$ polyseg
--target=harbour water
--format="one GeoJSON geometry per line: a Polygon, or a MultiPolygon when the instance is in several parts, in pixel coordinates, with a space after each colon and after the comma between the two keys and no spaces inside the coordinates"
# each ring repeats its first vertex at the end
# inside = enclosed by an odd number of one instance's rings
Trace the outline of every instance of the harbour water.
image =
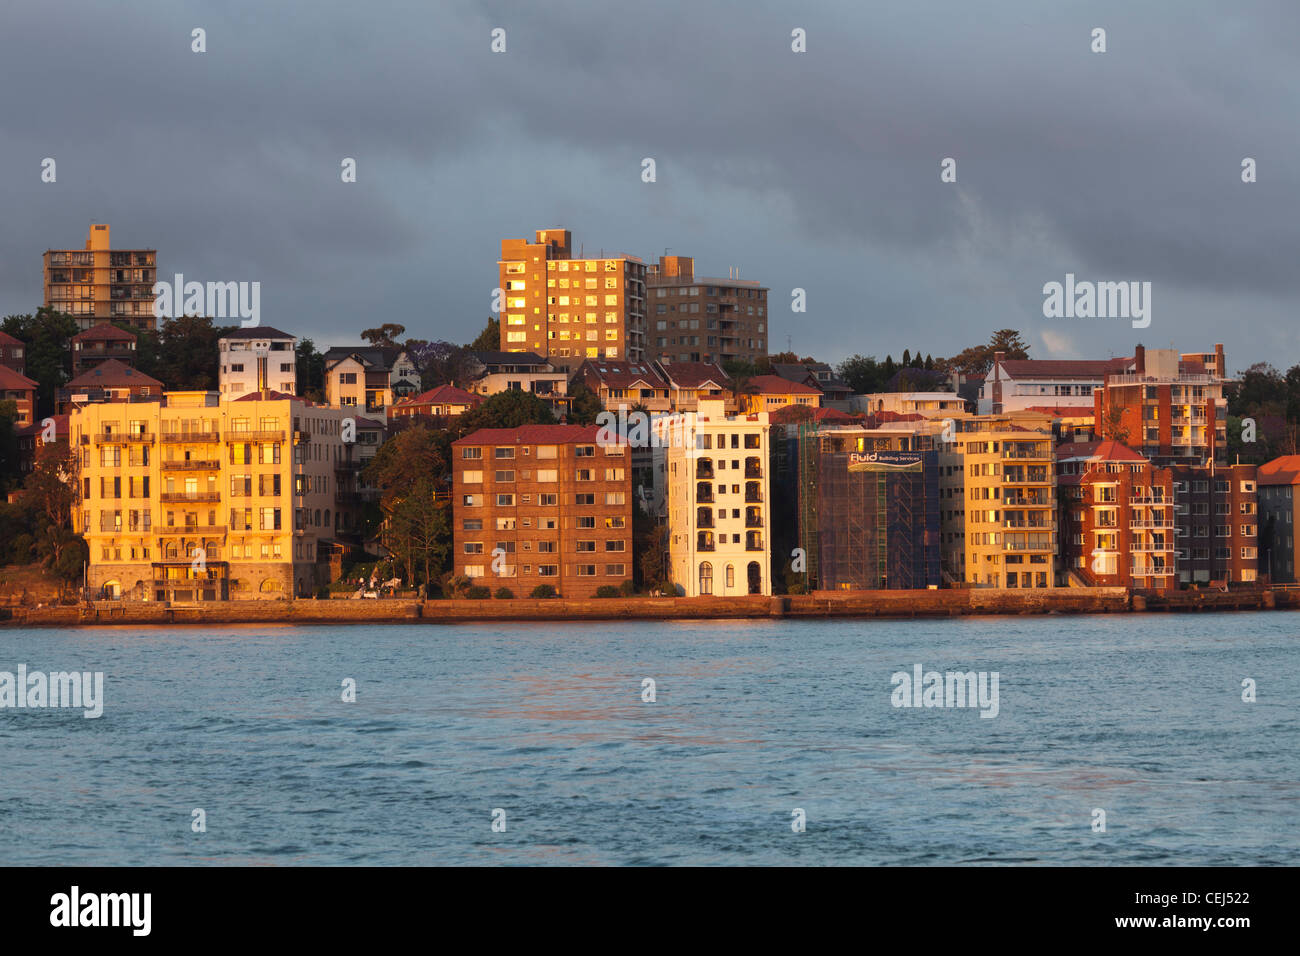
{"type": "Polygon", "coordinates": [[[103,716],[88,720],[77,709],[0,708],[0,864],[980,864],[1217,865],[1300,864],[1300,612],[1226,614],[1057,616],[915,620],[185,628],[0,629],[0,671],[103,671],[103,716]],[[891,675],[923,670],[998,672],[999,702],[993,719],[973,707],[895,707],[891,675]],[[193,832],[194,809],[203,809],[207,832],[193,832]],[[1245,679],[1255,681],[1257,701],[1242,701],[1245,679]],[[348,678],[356,681],[356,702],[342,701],[348,678]],[[807,817],[804,833],[792,829],[796,809],[807,817]],[[1095,810],[1105,810],[1105,832],[1094,831],[1095,810]],[[496,809],[504,810],[505,832],[492,829],[496,809]],[[643,700],[645,678],[654,679],[654,701],[643,700]]]}

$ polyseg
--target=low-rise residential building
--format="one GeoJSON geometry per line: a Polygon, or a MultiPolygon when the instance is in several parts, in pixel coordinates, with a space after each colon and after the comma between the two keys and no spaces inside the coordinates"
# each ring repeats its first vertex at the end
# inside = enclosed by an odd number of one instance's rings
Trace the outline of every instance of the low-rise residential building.
{"type": "Polygon", "coordinates": [[[110,323],[101,323],[75,335],[71,340],[72,356],[72,375],[77,376],[109,359],[114,359],[128,366],[135,366],[137,336],[110,323]]]}
{"type": "Polygon", "coordinates": [[[1028,411],[1036,407],[1074,407],[1091,410],[1094,406],[1094,392],[1103,387],[1107,374],[1129,372],[1133,367],[1133,358],[1114,358],[1102,360],[1058,360],[1008,359],[1004,352],[997,352],[978,394],[978,413],[984,415],[1028,411]]]}
{"type": "Polygon", "coordinates": [[[1300,454],[1280,457],[1260,466],[1257,473],[1260,526],[1260,568],[1269,578],[1272,583],[1285,584],[1297,583],[1296,571],[1300,566],[1300,534],[1297,530],[1300,520],[1300,454]]]}
{"type": "Polygon", "coordinates": [[[31,425],[34,421],[37,383],[6,365],[0,365],[0,400],[10,400],[15,402],[17,413],[15,424],[19,426],[31,425]]]}
{"type": "Polygon", "coordinates": [[[966,401],[953,392],[898,392],[894,393],[874,393],[854,396],[851,405],[853,411],[878,416],[888,413],[898,416],[914,415],[927,419],[961,416],[966,410],[966,401]]]}
{"type": "Polygon", "coordinates": [[[25,364],[26,346],[22,341],[0,330],[0,365],[8,368],[20,374],[25,374],[25,364]]]}
{"type": "Polygon", "coordinates": [[[511,390],[528,392],[547,402],[558,417],[566,414],[571,406],[571,399],[568,394],[569,375],[567,371],[557,368],[543,356],[528,352],[475,351],[470,353],[474,363],[470,390],[481,396],[489,396],[511,390]]]}
{"type": "Polygon", "coordinates": [[[696,411],[682,414],[677,430],[682,438],[667,447],[668,532],[670,577],[678,592],[687,596],[772,594],[768,467],[769,457],[769,420],[765,413],[728,416],[723,401],[703,400],[696,411]]]}
{"type": "Polygon", "coordinates": [[[822,406],[846,412],[851,411],[852,388],[838,377],[834,370],[827,363],[814,363],[799,364],[774,363],[771,367],[772,373],[782,378],[811,386],[818,389],[822,394],[822,406]]]}
{"type": "Polygon", "coordinates": [[[108,402],[114,403],[119,402],[155,401],[161,397],[164,387],[163,383],[116,359],[105,359],[104,361],[71,380],[59,388],[57,395],[57,410],[59,414],[69,413],[74,406],[108,402]]]}
{"type": "Polygon", "coordinates": [[[1170,465],[1174,480],[1176,540],[1178,551],[1178,574],[1180,584],[1206,584],[1217,586],[1255,582],[1258,576],[1259,560],[1257,466],[1252,464],[1218,465],[1211,461],[1208,465],[1170,465]]]}
{"type": "Polygon", "coordinates": [[[441,385],[416,395],[405,397],[396,401],[391,410],[394,418],[426,417],[445,420],[455,418],[480,405],[483,401],[482,397],[451,385],[441,385]]]}
{"type": "Polygon", "coordinates": [[[296,337],[268,326],[233,329],[219,340],[219,393],[225,398],[233,400],[249,393],[268,389],[290,395],[297,393],[296,370],[296,337]]]}
{"type": "Polygon", "coordinates": [[[563,598],[592,598],[600,586],[619,586],[633,577],[631,464],[627,444],[613,435],[602,438],[596,426],[560,425],[530,425],[517,428],[478,430],[453,443],[453,572],[496,590],[505,586],[517,597],[527,597],[541,585],[551,585],[563,598]]]}
{"type": "Polygon", "coordinates": [[[1177,587],[1177,568],[1173,478],[1169,469],[1154,467],[1143,455],[1113,440],[1059,445],[1057,452],[1059,495],[1061,570],[1066,586],[1121,587],[1137,590],[1164,591],[1177,587]]]}
{"type": "Polygon", "coordinates": [[[750,378],[735,395],[737,411],[742,414],[769,413],[788,405],[798,405],[816,409],[821,407],[822,393],[818,388],[782,378],[776,375],[761,375],[750,378]]]}
{"type": "Polygon", "coordinates": [[[373,417],[386,418],[395,400],[420,393],[420,378],[413,362],[405,350],[397,347],[334,347],[325,352],[325,398],[329,406],[373,417]]]}
{"type": "Polygon", "coordinates": [[[655,362],[636,363],[589,360],[583,362],[575,372],[573,381],[583,385],[600,398],[603,409],[616,412],[621,408],[642,407],[648,414],[694,411],[700,400],[731,399],[730,382],[723,370],[710,363],[688,362],[666,364],[655,362]]]}
{"type": "Polygon", "coordinates": [[[341,411],[313,406],[294,396],[256,392],[234,402],[222,401],[216,392],[170,392],[153,402],[103,403],[75,407],[70,417],[70,438],[79,455],[78,498],[74,513],[74,528],[85,537],[90,554],[85,580],[92,593],[111,598],[175,602],[282,599],[308,595],[327,580],[335,501],[335,466],[344,454],[341,411]]]}

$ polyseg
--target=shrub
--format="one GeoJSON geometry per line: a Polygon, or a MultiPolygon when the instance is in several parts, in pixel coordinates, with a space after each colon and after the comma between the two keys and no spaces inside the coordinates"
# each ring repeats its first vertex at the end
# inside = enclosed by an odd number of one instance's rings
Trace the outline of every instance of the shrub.
{"type": "Polygon", "coordinates": [[[636,589],[634,582],[631,580],[626,580],[620,585],[619,590],[622,595],[628,597],[635,595],[636,589]]]}
{"type": "Polygon", "coordinates": [[[616,598],[621,596],[621,592],[618,587],[611,585],[602,585],[595,590],[595,598],[616,598]]]}
{"type": "Polygon", "coordinates": [[[539,599],[553,598],[558,597],[558,593],[552,585],[548,584],[540,584],[534,588],[530,594],[530,598],[539,599]]]}
{"type": "Polygon", "coordinates": [[[316,599],[329,599],[331,596],[331,589],[329,585],[323,585],[317,588],[316,595],[316,599]]]}
{"type": "Polygon", "coordinates": [[[499,600],[505,600],[514,599],[515,595],[509,588],[501,587],[495,593],[494,597],[499,600]]]}
{"type": "Polygon", "coordinates": [[[482,600],[491,598],[491,592],[490,588],[480,585],[473,585],[468,588],[465,593],[466,598],[473,600],[482,600]]]}

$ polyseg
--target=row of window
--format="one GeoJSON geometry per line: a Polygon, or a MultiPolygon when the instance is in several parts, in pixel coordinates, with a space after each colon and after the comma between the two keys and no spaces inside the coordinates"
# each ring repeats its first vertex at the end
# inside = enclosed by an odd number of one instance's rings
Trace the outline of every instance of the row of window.
{"type": "MultiPolygon", "coordinates": [[[[597,576],[601,566],[593,564],[571,565],[571,574],[581,577],[597,576]]],[[[625,578],[627,565],[619,563],[603,565],[603,574],[608,577],[625,578]]],[[[536,574],[540,577],[559,577],[559,565],[551,564],[536,565],[536,574]]],[[[464,569],[466,578],[486,577],[484,565],[466,565],[464,569]]],[[[519,566],[505,566],[493,572],[493,576],[511,578],[516,576],[519,566]]],[[[534,567],[530,565],[522,565],[522,575],[534,575],[534,567]]]]}
{"type": "MultiPolygon", "coordinates": [[[[523,505],[531,504],[532,495],[496,494],[495,499],[496,507],[515,507],[517,497],[523,505]]],[[[593,493],[579,493],[574,495],[573,504],[579,506],[596,506],[598,496],[593,493]]],[[[625,492],[608,492],[603,495],[605,506],[618,506],[625,505],[625,492]]],[[[537,494],[537,506],[547,507],[558,506],[559,494],[537,494]]],[[[462,506],[467,507],[482,507],[484,495],[462,495],[462,506]]]]}

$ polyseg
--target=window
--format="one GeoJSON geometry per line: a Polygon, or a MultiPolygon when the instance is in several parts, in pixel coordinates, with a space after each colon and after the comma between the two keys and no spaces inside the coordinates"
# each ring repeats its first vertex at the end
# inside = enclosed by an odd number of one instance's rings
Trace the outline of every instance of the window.
{"type": "Polygon", "coordinates": [[[513,507],[515,503],[513,494],[498,494],[496,497],[496,503],[498,507],[513,507]]]}

